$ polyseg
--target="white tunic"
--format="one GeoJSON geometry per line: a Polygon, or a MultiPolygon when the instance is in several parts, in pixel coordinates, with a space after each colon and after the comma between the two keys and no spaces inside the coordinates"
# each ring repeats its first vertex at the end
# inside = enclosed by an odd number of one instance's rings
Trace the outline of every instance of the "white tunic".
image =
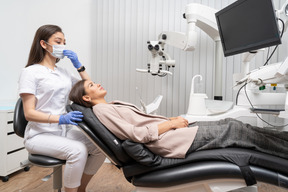
{"type": "MultiPolygon", "coordinates": [[[[36,64],[30,66],[23,69],[20,76],[19,81],[19,94],[26,93],[35,95],[36,99],[36,104],[35,109],[38,111],[49,114],[58,115],[66,113],[65,107],[68,102],[68,96],[72,86],[79,80],[74,77],[66,70],[60,67],[55,67],[54,71],[42,65],[36,64]]],[[[26,127],[25,136],[25,140],[34,136],[40,133],[47,133],[47,132],[59,135],[61,135],[64,130],[65,126],[60,126],[56,123],[48,124],[50,123],[39,123],[30,121],[26,127]]]]}

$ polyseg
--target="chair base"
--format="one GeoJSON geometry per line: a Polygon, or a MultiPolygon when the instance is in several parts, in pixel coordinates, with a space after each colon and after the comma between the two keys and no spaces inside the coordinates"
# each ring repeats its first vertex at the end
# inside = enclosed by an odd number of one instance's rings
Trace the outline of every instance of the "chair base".
{"type": "Polygon", "coordinates": [[[258,190],[257,185],[249,186],[248,187],[243,179],[232,179],[226,178],[228,179],[219,179],[205,180],[191,183],[174,186],[161,188],[137,187],[136,188],[135,192],[180,192],[178,191],[185,192],[230,192],[237,191],[254,192],[258,192],[258,190]]]}
{"type": "Polygon", "coordinates": [[[53,172],[53,189],[55,190],[59,190],[57,191],[61,192],[62,184],[62,166],[57,166],[59,167],[54,167],[53,170],[54,174],[53,172]]]}

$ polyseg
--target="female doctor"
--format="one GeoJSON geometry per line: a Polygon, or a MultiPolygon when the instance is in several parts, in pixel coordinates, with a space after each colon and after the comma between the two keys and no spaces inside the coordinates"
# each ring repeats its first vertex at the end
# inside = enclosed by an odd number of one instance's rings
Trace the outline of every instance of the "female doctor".
{"type": "Polygon", "coordinates": [[[55,64],[66,56],[70,59],[73,65],[79,73],[82,79],[91,79],[86,71],[84,66],[80,63],[76,54],[69,50],[65,50],[65,39],[61,28],[54,25],[44,25],[37,30],[33,41],[26,67],[22,70],[19,81],[19,93],[23,101],[24,113],[28,123],[25,133],[24,142],[25,148],[31,153],[45,155],[66,160],[66,165],[64,171],[64,186],[66,192],[84,192],[87,184],[103,163],[105,157],[89,139],[80,131],[72,125],[77,125],[77,121],[81,121],[83,116],[80,112],[75,111],[69,113],[65,113],[65,107],[68,102],[68,95],[72,87],[78,80],[71,75],[68,71],[55,64]]]}

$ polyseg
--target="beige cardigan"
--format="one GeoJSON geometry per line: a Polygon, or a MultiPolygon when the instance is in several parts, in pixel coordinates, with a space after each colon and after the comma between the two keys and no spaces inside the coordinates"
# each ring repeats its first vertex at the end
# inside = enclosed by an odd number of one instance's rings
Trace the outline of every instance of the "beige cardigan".
{"type": "Polygon", "coordinates": [[[115,101],[108,104],[101,103],[94,106],[93,110],[95,114],[101,122],[103,124],[117,137],[122,140],[130,139],[135,142],[144,143],[146,147],[150,149],[154,153],[159,155],[163,157],[178,158],[185,158],[185,155],[192,143],[194,139],[198,129],[198,127],[190,127],[175,129],[166,132],[158,136],[158,124],[165,121],[170,120],[167,118],[162,116],[152,115],[148,115],[144,113],[138,108],[132,104],[126,103],[119,101],[115,101]]]}

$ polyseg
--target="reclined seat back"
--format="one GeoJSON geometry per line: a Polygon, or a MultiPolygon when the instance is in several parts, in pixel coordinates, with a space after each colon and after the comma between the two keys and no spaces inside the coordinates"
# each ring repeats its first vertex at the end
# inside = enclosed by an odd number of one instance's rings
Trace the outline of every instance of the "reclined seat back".
{"type": "Polygon", "coordinates": [[[67,105],[66,109],[68,110],[66,111],[80,111],[82,112],[84,116],[83,121],[84,119],[85,123],[83,122],[78,123],[78,124],[82,129],[99,147],[106,155],[117,167],[122,167],[125,163],[125,165],[128,164],[133,161],[130,156],[128,156],[126,152],[123,149],[121,145],[123,141],[114,136],[98,119],[94,114],[91,108],[87,108],[73,103],[72,105],[67,105]]]}

